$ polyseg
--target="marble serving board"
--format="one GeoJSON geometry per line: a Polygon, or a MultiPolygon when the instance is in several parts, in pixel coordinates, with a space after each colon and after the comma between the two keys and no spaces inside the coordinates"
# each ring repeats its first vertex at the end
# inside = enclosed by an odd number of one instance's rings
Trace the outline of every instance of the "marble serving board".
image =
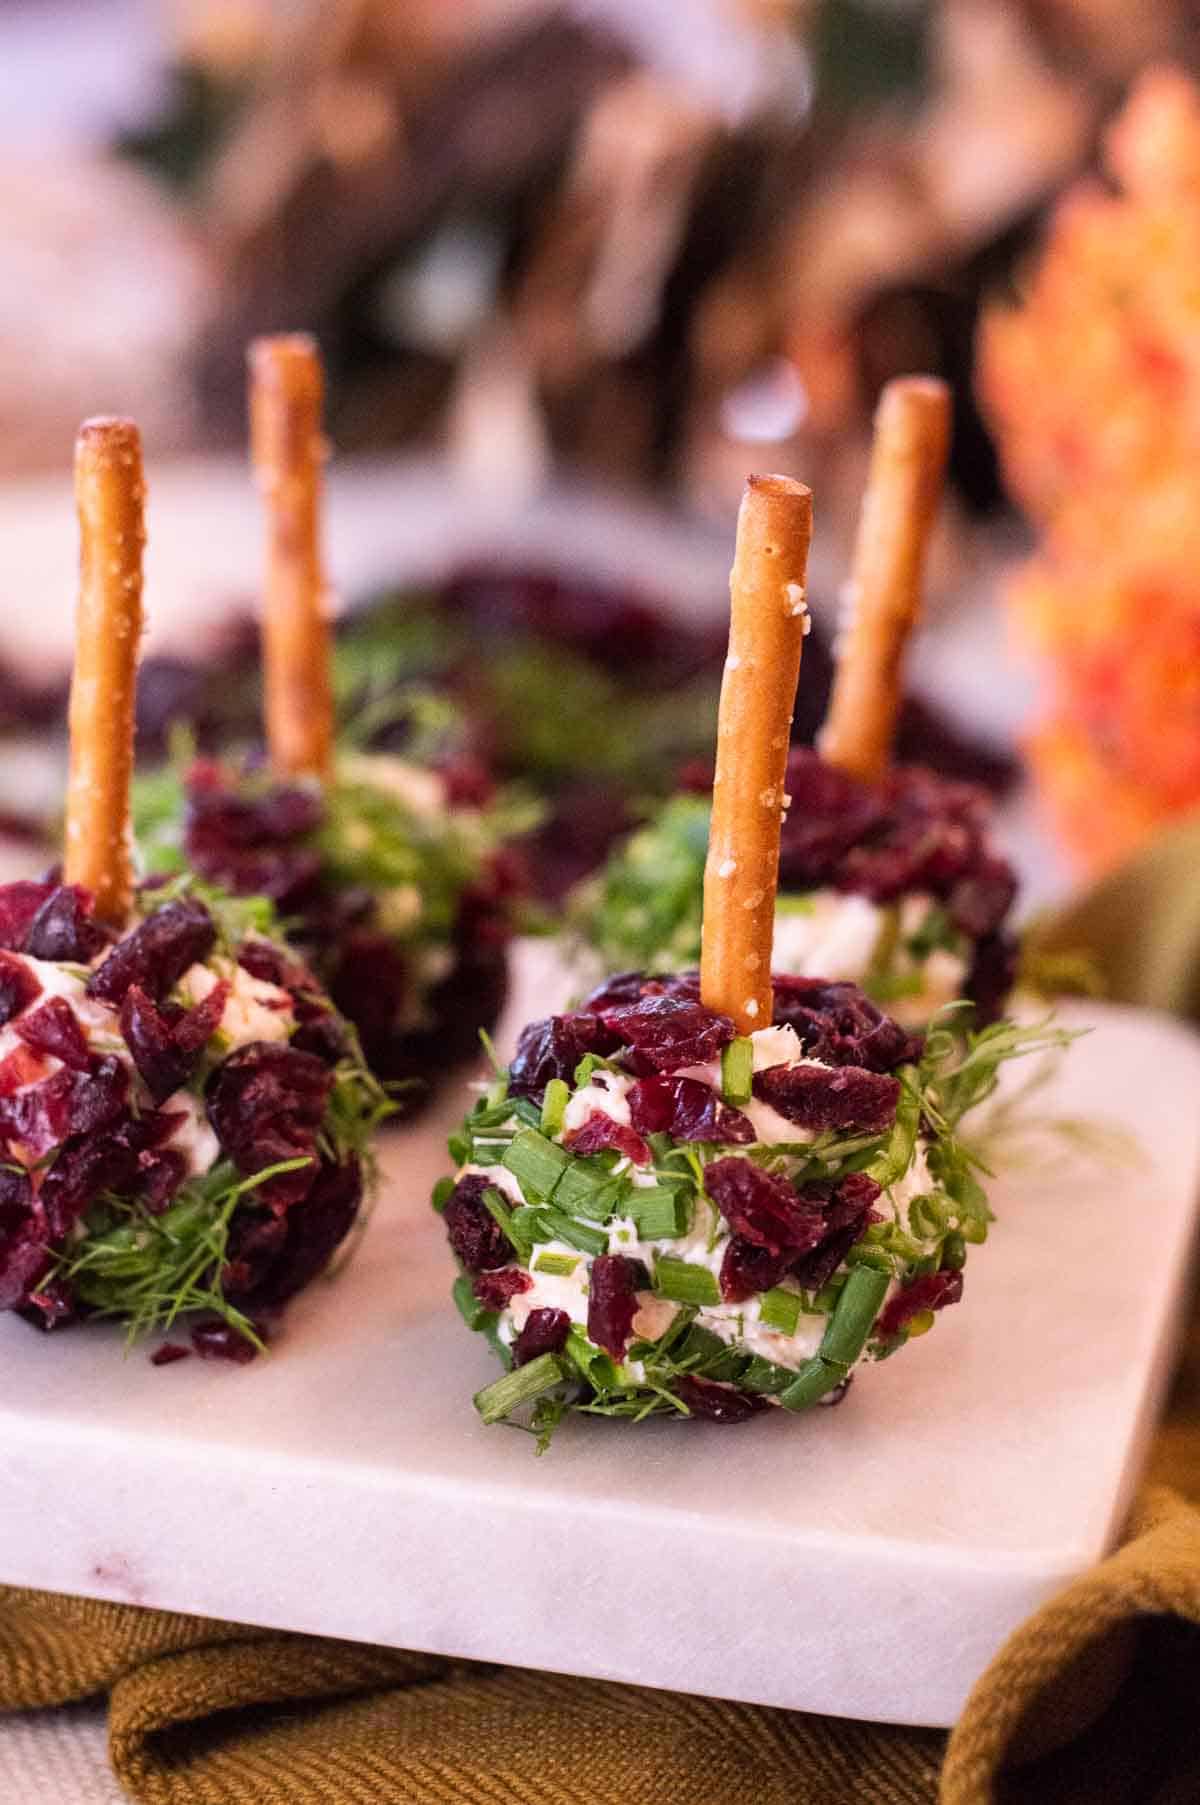
{"type": "Polygon", "coordinates": [[[1138,1137],[1138,1159],[1069,1155],[1062,1139],[1029,1135],[1022,1160],[994,1189],[999,1220],[987,1248],[972,1255],[964,1303],[895,1360],[862,1373],[842,1406],[791,1419],[773,1413],[732,1429],[692,1423],[569,1421],[542,1459],[526,1434],[479,1425],[469,1400],[495,1373],[487,1346],[463,1328],[447,1297],[452,1266],[427,1200],[459,1098],[387,1142],[385,1193],[353,1264],[296,1304],[272,1357],[242,1369],[190,1360],[159,1370],[103,1327],[45,1340],[11,1317],[0,1322],[0,1580],[305,1631],[835,1714],[947,1726],[1006,1635],[1042,1601],[1105,1551],[1118,1533],[1165,1381],[1185,1279],[1200,1176],[1200,1042],[1182,1027],[1139,1013],[1089,1004],[1062,1013],[1091,1030],[1028,1107],[1040,1117],[1080,1118],[1138,1137]]]}

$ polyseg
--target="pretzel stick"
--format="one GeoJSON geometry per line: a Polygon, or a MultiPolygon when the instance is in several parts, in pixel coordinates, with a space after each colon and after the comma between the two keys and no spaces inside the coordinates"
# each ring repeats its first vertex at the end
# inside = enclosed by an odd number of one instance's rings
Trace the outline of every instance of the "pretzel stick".
{"type": "Polygon", "coordinates": [[[919,613],[924,556],[940,497],[950,435],[950,393],[944,382],[928,376],[894,379],[884,389],[876,415],[872,455],[847,596],[849,607],[827,718],[818,741],[823,758],[866,782],[879,780],[888,767],[901,697],[901,670],[906,643],[919,613]]]}
{"type": "Polygon", "coordinates": [[[256,339],[249,348],[251,455],[267,511],[267,554],[263,623],[266,737],[271,763],[278,774],[330,779],[333,761],[333,707],[330,668],[330,637],[320,543],[323,377],[318,348],[309,335],[296,334],[256,339]]]}
{"type": "Polygon", "coordinates": [[[781,821],[787,805],[784,789],[791,723],[804,636],[808,626],[805,598],[806,565],[812,528],[812,500],[809,488],[784,476],[751,476],[741,502],[731,580],[731,628],[719,708],[712,818],[704,884],[701,996],[707,1006],[731,1017],[742,1034],[772,1024],[771,960],[781,821]]]}
{"type": "Polygon", "coordinates": [[[88,420],[80,428],[75,447],[75,485],[81,544],[75,659],[69,706],[70,759],[66,802],[64,878],[93,892],[97,918],[119,927],[125,924],[133,894],[129,793],[133,762],[137,662],[142,623],[142,559],[145,541],[143,510],[145,493],[139,430],[131,420],[101,417],[88,420]]]}

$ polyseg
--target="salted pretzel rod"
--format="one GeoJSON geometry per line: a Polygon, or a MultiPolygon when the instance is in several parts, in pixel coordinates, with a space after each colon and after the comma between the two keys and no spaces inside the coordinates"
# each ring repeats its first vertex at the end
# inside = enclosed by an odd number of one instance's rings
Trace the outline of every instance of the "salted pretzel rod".
{"type": "Polygon", "coordinates": [[[324,442],[322,430],[323,374],[316,342],[305,333],[258,338],[249,347],[251,456],[268,517],[263,626],[266,740],[271,764],[279,775],[302,775],[328,781],[333,763],[333,707],[330,668],[330,634],[320,540],[320,513],[324,442]]]}
{"type": "Polygon", "coordinates": [[[771,1024],[772,1016],[771,956],[789,735],[807,619],[805,581],[812,526],[812,500],[809,488],[782,475],[750,476],[739,511],[731,588],[731,627],[719,707],[712,818],[704,884],[701,996],[705,1005],[731,1017],[742,1034],[771,1024]]]}
{"type": "Polygon", "coordinates": [[[69,772],[66,801],[64,878],[93,892],[97,917],[114,926],[124,926],[133,895],[129,793],[133,762],[137,660],[141,633],[145,492],[138,426],[123,418],[96,417],[81,425],[75,448],[75,486],[81,545],[75,657],[69,707],[69,772]]]}
{"type": "Polygon", "coordinates": [[[847,614],[827,718],[817,742],[824,759],[865,781],[878,781],[889,764],[901,694],[901,671],[906,642],[919,614],[924,558],[941,491],[950,437],[950,393],[945,383],[929,376],[894,379],[884,388],[876,414],[872,454],[847,597],[847,614]]]}

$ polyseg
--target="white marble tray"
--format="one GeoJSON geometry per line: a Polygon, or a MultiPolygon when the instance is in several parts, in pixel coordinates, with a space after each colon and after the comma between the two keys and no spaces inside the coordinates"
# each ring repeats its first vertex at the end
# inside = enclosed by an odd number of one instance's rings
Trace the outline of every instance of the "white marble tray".
{"type": "Polygon", "coordinates": [[[469,1398],[494,1373],[487,1347],[462,1327],[446,1296],[452,1267],[425,1199],[442,1164],[440,1134],[458,1106],[391,1140],[387,1196],[353,1267],[297,1304],[274,1357],[242,1370],[190,1361],[158,1370],[104,1329],[44,1340],[12,1318],[0,1322],[0,1580],[328,1634],[845,1715],[930,1725],[953,1722],[973,1681],[1015,1624],[1110,1544],[1121,1520],[1162,1388],[1185,1271],[1200,1171],[1200,1043],[1180,1026],[1093,1004],[1066,1013],[1094,1026],[1036,1107],[1137,1130],[1145,1163],[1099,1169],[1042,1160],[997,1186],[995,1239],[971,1261],[965,1302],[901,1357],[863,1375],[839,1409],[736,1426],[571,1422],[540,1461],[528,1436],[478,1425],[469,1398]]]}

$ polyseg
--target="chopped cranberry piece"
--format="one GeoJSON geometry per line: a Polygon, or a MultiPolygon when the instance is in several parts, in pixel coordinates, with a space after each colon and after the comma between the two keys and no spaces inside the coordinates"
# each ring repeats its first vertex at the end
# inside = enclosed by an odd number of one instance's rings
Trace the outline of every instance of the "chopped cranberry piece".
{"type": "Polygon", "coordinates": [[[530,1276],[516,1267],[509,1266],[498,1270],[482,1272],[475,1276],[472,1287],[476,1298],[490,1310],[502,1311],[514,1296],[532,1289],[532,1280],[530,1276]]]}
{"type": "Polygon", "coordinates": [[[872,789],[827,763],[807,747],[794,747],[789,754],[785,787],[793,802],[781,829],[779,877],[782,889],[804,891],[836,883],[840,862],[886,814],[882,797],[872,789]]]}
{"type": "Polygon", "coordinates": [[[636,1004],[645,994],[662,994],[664,987],[662,981],[637,971],[631,971],[611,975],[588,995],[583,1004],[584,1011],[600,1013],[616,1008],[636,1004]]]}
{"type": "MultiPolygon", "coordinates": [[[[816,1292],[823,1287],[842,1263],[851,1246],[855,1245],[871,1222],[880,1219],[871,1206],[880,1194],[880,1186],[864,1174],[850,1174],[842,1181],[825,1204],[825,1236],[817,1247],[793,1263],[791,1273],[805,1289],[816,1292]]],[[[819,1197],[828,1190],[824,1185],[805,1188],[806,1197],[819,1197]]]]}
{"type": "Polygon", "coordinates": [[[995,931],[1006,916],[1016,897],[1018,886],[1014,871],[1002,858],[990,857],[981,860],[976,869],[955,885],[948,898],[948,908],[955,927],[972,939],[978,939],[995,931]]]}
{"type": "Polygon", "coordinates": [[[359,929],[342,936],[335,965],[329,976],[330,994],[338,1009],[356,1024],[366,1050],[388,1045],[412,995],[414,979],[410,961],[394,938],[384,933],[359,929]]]}
{"type": "Polygon", "coordinates": [[[323,1007],[302,1024],[291,1038],[290,1045],[300,1050],[313,1054],[329,1066],[335,1066],[349,1051],[346,1027],[333,1010],[323,1007]]]}
{"type": "Polygon", "coordinates": [[[216,929],[205,906],[193,900],[177,900],[156,911],[116,944],[89,980],[89,993],[115,1005],[120,1004],[131,987],[135,984],[159,1002],[192,965],[206,960],[216,944],[216,929]]]}
{"type": "Polygon", "coordinates": [[[75,885],[56,885],[39,909],[30,924],[23,947],[30,956],[47,961],[88,963],[106,943],[106,933],[91,919],[92,899],[88,892],[75,885]]]}
{"type": "Polygon", "coordinates": [[[683,1067],[705,1064],[715,1058],[736,1033],[733,1021],[684,996],[649,995],[632,1004],[603,1010],[604,1025],[634,1049],[651,1070],[671,1073],[683,1067]]]}
{"type": "Polygon", "coordinates": [[[559,1353],[565,1345],[571,1324],[570,1316],[563,1309],[539,1308],[530,1312],[513,1345],[514,1365],[519,1367],[547,1353],[559,1353]]]}
{"type": "Polygon", "coordinates": [[[886,1304],[876,1323],[878,1334],[885,1339],[898,1335],[913,1317],[924,1311],[936,1311],[958,1302],[963,1295],[963,1275],[961,1271],[940,1271],[918,1277],[897,1291],[886,1304]]]}
{"type": "Polygon", "coordinates": [[[167,1149],[159,1152],[142,1152],[138,1157],[141,1202],[151,1215],[162,1214],[169,1206],[187,1174],[187,1159],[180,1150],[167,1149]]]}
{"type": "Polygon", "coordinates": [[[879,1133],[894,1124],[900,1092],[900,1080],[887,1075],[847,1066],[832,1069],[818,1065],[779,1065],[755,1074],[753,1084],[754,1094],[787,1120],[804,1129],[818,1133],[829,1130],[879,1133]]]}
{"type": "Polygon", "coordinates": [[[514,1058],[509,1068],[508,1082],[510,1095],[541,1099],[550,1080],[556,1077],[570,1082],[581,1059],[589,1052],[605,1056],[617,1050],[620,1042],[596,1014],[581,1011],[531,1023],[521,1033],[514,1058]]]}
{"type": "Polygon", "coordinates": [[[875,1072],[890,1072],[898,1065],[919,1057],[921,1042],[886,1015],[853,983],[774,975],[774,1024],[792,1026],[807,1053],[829,1065],[862,1067],[875,1072]]]}
{"type": "Polygon", "coordinates": [[[768,1407],[765,1399],[753,1394],[740,1391],[723,1384],[686,1374],[675,1381],[674,1391],[676,1396],[685,1403],[691,1416],[722,1424],[734,1424],[743,1422],[768,1407]]]}
{"type": "Polygon", "coordinates": [[[999,1019],[1016,978],[1020,948],[1015,937],[1003,930],[985,936],[975,944],[969,969],[964,985],[964,994],[975,1006],[976,1025],[981,1028],[999,1019]]]}
{"type": "Polygon", "coordinates": [[[253,1042],[238,1049],[211,1074],[206,1087],[208,1117],[224,1152],[247,1176],[280,1162],[306,1158],[311,1164],[270,1181],[255,1192],[256,1201],[282,1211],[307,1195],[315,1179],[316,1144],[333,1081],[332,1075],[317,1056],[272,1042],[253,1042]]]}
{"type": "Polygon", "coordinates": [[[12,950],[23,950],[28,932],[39,910],[57,887],[53,884],[24,880],[0,886],[0,946],[12,950]]]}
{"type": "Polygon", "coordinates": [[[40,1283],[37,1291],[31,1291],[20,1309],[22,1317],[45,1333],[76,1320],[81,1313],[81,1307],[74,1296],[66,1279],[59,1274],[40,1283]]]}
{"type": "Polygon", "coordinates": [[[73,1134],[88,1134],[113,1126],[124,1113],[129,1083],[127,1069],[117,1057],[109,1055],[93,1060],[89,1075],[76,1078],[69,1099],[69,1131],[73,1134]]]}
{"type": "Polygon", "coordinates": [[[735,1233],[776,1256],[788,1249],[795,1255],[817,1247],[826,1230],[825,1210],[800,1196],[789,1181],[769,1173],[741,1156],[729,1156],[707,1165],[704,1171],[705,1189],[735,1233]]]}
{"type": "Polygon", "coordinates": [[[118,1135],[99,1136],[71,1136],[60,1149],[44,1180],[40,1194],[50,1231],[56,1242],[64,1238],[101,1191],[127,1192],[136,1186],[138,1171],[138,1155],[126,1139],[118,1135]]]}
{"type": "Polygon", "coordinates": [[[151,1364],[157,1367],[162,1367],[172,1364],[190,1357],[190,1350],[180,1345],[172,1343],[164,1343],[151,1354],[150,1359],[151,1364]]]}
{"type": "Polygon", "coordinates": [[[649,1164],[651,1159],[650,1148],[634,1128],[616,1121],[604,1111],[593,1110],[584,1124],[564,1137],[564,1143],[572,1152],[582,1155],[591,1154],[607,1149],[614,1149],[640,1166],[649,1164]]]}
{"type": "Polygon", "coordinates": [[[633,1126],[643,1134],[666,1132],[679,1141],[708,1141],[725,1144],[749,1144],[757,1139],[754,1125],[744,1113],[726,1104],[710,1086],[698,1080],[684,1077],[648,1077],[640,1080],[629,1089],[628,1098],[633,1126]]]}
{"type": "Polygon", "coordinates": [[[271,983],[281,988],[288,988],[292,971],[303,970],[288,960],[282,950],[266,940],[250,938],[243,942],[238,951],[238,965],[259,981],[271,983]]]}
{"type": "Polygon", "coordinates": [[[637,1311],[636,1291],[644,1270],[638,1262],[622,1255],[600,1255],[595,1258],[590,1269],[587,1326],[588,1337],[618,1362],[623,1360],[637,1311]]]}
{"type": "MultiPolygon", "coordinates": [[[[223,1360],[240,1365],[248,1364],[257,1357],[258,1349],[229,1324],[219,1320],[201,1322],[191,1332],[192,1349],[202,1358],[209,1360],[223,1360]]],[[[265,1340],[261,1325],[255,1324],[256,1333],[265,1340]]]]}
{"type": "Polygon", "coordinates": [[[483,1194],[491,1185],[484,1174],[469,1174],[459,1179],[445,1207],[444,1219],[451,1248],[464,1267],[471,1272],[489,1271],[506,1265],[512,1260],[513,1250],[502,1230],[481,1201],[483,1194]]]}
{"type": "Polygon", "coordinates": [[[89,1047],[79,1020],[65,998],[56,995],[32,1013],[28,1013],[17,1023],[15,1033],[32,1050],[58,1058],[63,1065],[76,1072],[88,1071],[91,1061],[89,1047]]]}
{"type": "Polygon", "coordinates": [[[291,1298],[326,1268],[356,1220],[362,1199],[363,1183],[360,1163],[352,1159],[340,1165],[323,1162],[304,1200],[281,1219],[266,1217],[251,1225],[245,1239],[231,1241],[231,1249],[247,1266],[238,1283],[227,1279],[225,1292],[230,1301],[253,1305],[256,1310],[275,1309],[291,1298]],[[254,1246],[251,1240],[255,1226],[269,1229],[254,1246]],[[283,1233],[275,1242],[269,1231],[281,1226],[283,1233]]]}
{"type": "Polygon", "coordinates": [[[770,1289],[781,1282],[795,1258],[794,1249],[776,1253],[735,1234],[729,1241],[723,1258],[719,1279],[722,1298],[729,1303],[743,1302],[752,1296],[770,1289]]]}
{"type": "Polygon", "coordinates": [[[49,1234],[43,1210],[25,1173],[0,1167],[0,1309],[8,1310],[19,1306],[47,1267],[49,1234]]]}
{"type": "Polygon", "coordinates": [[[43,1156],[64,1140],[69,1131],[72,1094],[76,1080],[64,1067],[52,1076],[0,1100],[0,1135],[10,1142],[17,1142],[36,1158],[43,1156]]]}
{"type": "Polygon", "coordinates": [[[24,960],[5,952],[0,952],[0,1025],[5,1024],[28,1008],[42,992],[42,985],[24,960]]]}
{"type": "Polygon", "coordinates": [[[220,1024],[231,986],[223,979],[198,1003],[184,1012],[167,1004],[162,1010],[138,984],[131,985],[121,1004],[120,1015],[122,1033],[138,1071],[157,1104],[185,1085],[198,1064],[204,1048],[220,1024]]]}
{"type": "Polygon", "coordinates": [[[0,1061],[0,1097],[9,1097],[22,1088],[35,1082],[46,1074],[46,1061],[22,1045],[18,1045],[0,1061]]]}

